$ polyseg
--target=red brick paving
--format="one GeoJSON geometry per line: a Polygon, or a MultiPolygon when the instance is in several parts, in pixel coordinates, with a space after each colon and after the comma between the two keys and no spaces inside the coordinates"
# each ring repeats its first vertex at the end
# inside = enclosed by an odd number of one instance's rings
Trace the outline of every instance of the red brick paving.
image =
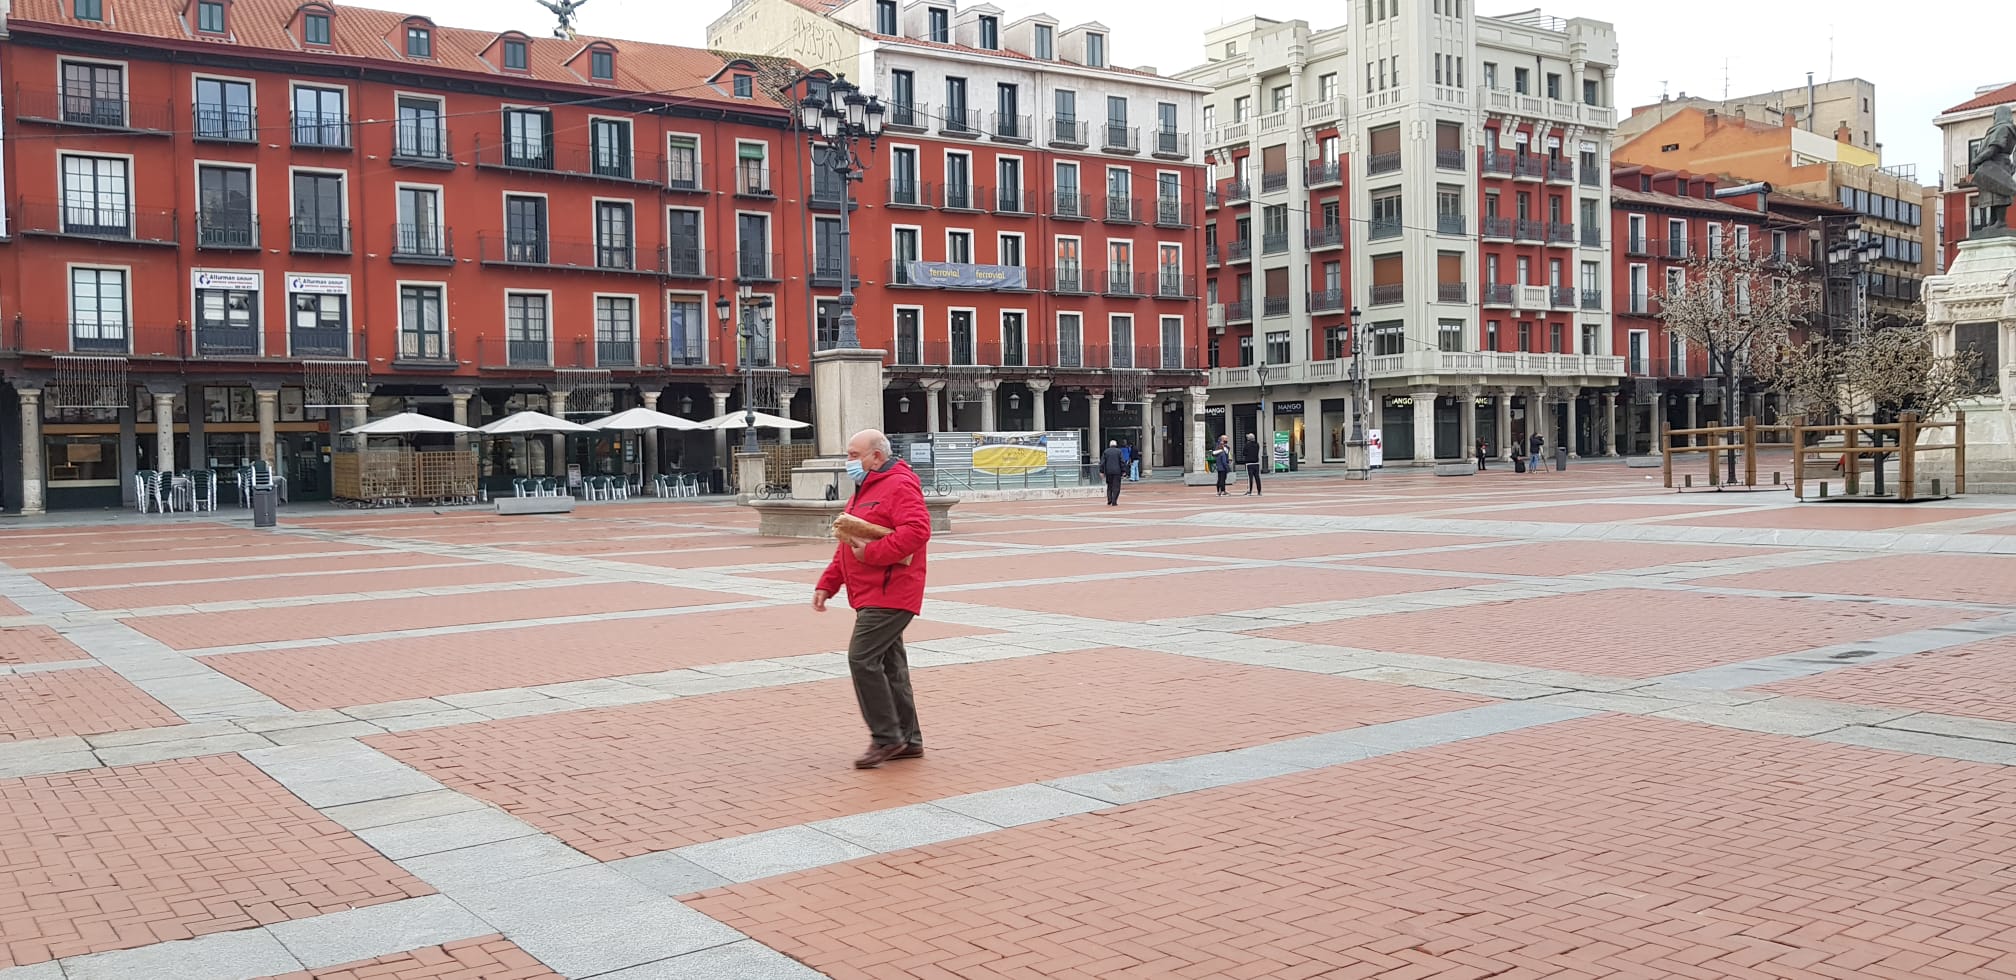
{"type": "Polygon", "coordinates": [[[0,628],[0,664],[17,664],[59,662],[89,659],[87,654],[51,627],[32,625],[0,628]]]}
{"type": "Polygon", "coordinates": [[[116,550],[94,550],[84,547],[63,547],[35,554],[8,556],[5,562],[17,569],[29,571],[44,569],[143,562],[224,560],[249,557],[268,558],[278,555],[324,555],[329,553],[370,551],[369,546],[311,541],[293,542],[269,539],[263,542],[223,547],[164,547],[157,544],[137,545],[131,548],[116,550]]]}
{"type": "Polygon", "coordinates": [[[1496,574],[1539,576],[1568,576],[1778,553],[1778,549],[1658,544],[1604,541],[1545,541],[1502,547],[1375,559],[1372,563],[1385,566],[1496,574]]]}
{"type": "Polygon", "coordinates": [[[561,978],[503,936],[494,934],[363,961],[310,971],[301,971],[265,978],[261,980],[544,980],[561,978]]]}
{"type": "MultiPolygon", "coordinates": [[[[932,587],[1028,580],[1055,577],[1062,575],[1107,574],[1189,567],[1195,567],[1192,563],[1159,558],[1077,553],[1062,559],[1055,553],[1044,551],[989,557],[961,558],[949,561],[934,557],[929,565],[928,578],[932,587]]],[[[823,568],[759,573],[756,577],[812,584],[823,572],[823,568]]]]}
{"type": "MultiPolygon", "coordinates": [[[[768,608],[527,627],[204,657],[202,661],[295,709],[339,707],[520,686],[530,686],[846,649],[851,619],[812,612],[807,603],[768,608]]],[[[907,636],[913,640],[975,635],[988,631],[927,621],[914,622],[907,636]]]]}
{"type": "Polygon", "coordinates": [[[2007,874],[2007,814],[2016,803],[2016,770],[1640,718],[1604,716],[1106,811],[702,893],[689,903],[839,980],[1234,978],[1730,977],[1956,979],[2016,976],[2016,883],[2007,874]]]}
{"type": "Polygon", "coordinates": [[[180,717],[109,669],[94,667],[0,676],[0,743],[57,736],[107,733],[181,723],[180,717]]]}
{"type": "MultiPolygon", "coordinates": [[[[1157,552],[1240,558],[1289,560],[1334,558],[1366,553],[1407,550],[1487,543],[1500,539],[1470,536],[1382,532],[1349,532],[1341,533],[1290,534],[1270,536],[1248,535],[1236,540],[1200,542],[1185,544],[1150,546],[1157,552]]],[[[1143,537],[1154,537],[1153,532],[1145,532],[1143,537]]]]}
{"type": "Polygon", "coordinates": [[[1241,533],[1238,529],[1195,526],[1177,526],[1140,522],[1118,525],[1102,523],[1077,524],[1049,521],[1017,521],[975,526],[970,532],[954,532],[969,540],[984,540],[1026,546],[1046,545],[1111,544],[1159,539],[1215,536],[1241,533]]]}
{"type": "Polygon", "coordinates": [[[58,589],[122,585],[140,585],[241,577],[250,575],[391,570],[420,565],[464,565],[467,560],[434,555],[380,551],[311,558],[296,558],[271,562],[240,562],[172,563],[139,567],[103,568],[69,572],[45,572],[33,576],[46,585],[58,589]]]}
{"type": "Polygon", "coordinates": [[[834,546],[830,543],[767,541],[761,544],[748,545],[737,542],[717,544],[704,540],[696,543],[697,547],[665,553],[611,556],[611,560],[632,564],[677,569],[701,568],[734,565],[812,561],[823,561],[831,558],[834,546]]]}
{"type": "Polygon", "coordinates": [[[502,621],[680,607],[742,600],[741,596],[636,582],[592,582],[578,585],[492,591],[443,596],[427,596],[210,613],[160,616],[126,620],[136,629],[175,648],[184,650],[243,643],[274,642],[502,621]]]}
{"type": "Polygon", "coordinates": [[[1935,626],[1975,617],[1953,610],[1629,589],[1620,589],[1416,612],[1390,614],[1260,631],[1260,635],[1305,642],[1484,661],[1634,678],[1684,671],[1935,626]]]}
{"type": "Polygon", "coordinates": [[[1698,580],[1697,584],[1709,586],[2016,605],[2016,557],[2000,556],[1903,554],[1860,558],[1830,563],[1698,580]]]}
{"type": "Polygon", "coordinates": [[[0,965],[15,965],[245,928],[433,893],[327,817],[320,816],[244,760],[229,755],[0,782],[0,965]]]}
{"type": "Polygon", "coordinates": [[[1885,661],[1852,666],[1822,674],[1765,685],[1758,690],[1797,696],[1853,702],[1860,704],[1913,709],[2016,723],[2016,652],[2016,638],[2002,638],[1950,649],[1933,651],[1885,661]]]}
{"type": "MultiPolygon", "coordinates": [[[[1579,524],[1602,524],[1692,514],[1719,509],[1713,505],[1597,504],[1576,504],[1572,505],[1510,508],[1462,513],[1444,513],[1436,516],[1451,520],[1502,521],[1579,524]]],[[[1489,507],[1488,501],[1479,503],[1489,507]]]]}
{"type": "Polygon", "coordinates": [[[12,600],[0,596],[0,617],[26,615],[26,611],[12,600]]]}
{"type": "MultiPolygon", "coordinates": [[[[199,582],[183,585],[162,585],[72,592],[70,597],[95,609],[139,608],[217,602],[281,599],[380,591],[547,580],[571,577],[568,573],[503,564],[472,564],[447,568],[410,569],[365,573],[273,576],[230,581],[199,582]]],[[[284,571],[282,567],[266,569],[240,564],[238,575],[254,575],[284,571]]]]}
{"type": "Polygon", "coordinates": [[[1811,504],[1777,507],[1735,514],[1657,522],[1663,524],[1708,527],[1757,528],[1793,530],[1855,530],[1884,531],[1963,518],[1982,517],[1986,512],[1974,509],[1938,508],[1915,505],[1811,504]]]}
{"type": "Polygon", "coordinates": [[[1455,588],[1482,582],[1473,579],[1307,567],[1241,567],[1140,578],[980,590],[956,594],[959,601],[1128,622],[1187,617],[1328,600],[1455,588]]]}
{"type": "Polygon", "coordinates": [[[915,674],[928,756],[863,775],[848,764],[867,742],[847,679],[568,714],[371,737],[369,743],[463,791],[481,797],[602,860],[965,793],[1486,704],[1484,698],[1122,650],[949,666],[915,674]]]}

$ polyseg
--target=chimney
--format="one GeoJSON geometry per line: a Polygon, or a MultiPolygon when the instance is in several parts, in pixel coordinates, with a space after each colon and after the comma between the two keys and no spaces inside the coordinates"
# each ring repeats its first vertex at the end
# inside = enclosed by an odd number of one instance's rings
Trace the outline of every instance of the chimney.
{"type": "Polygon", "coordinates": [[[1719,130],[1720,120],[1718,112],[1714,108],[1703,109],[1704,117],[1704,133],[1713,133],[1719,130]]]}
{"type": "Polygon", "coordinates": [[[1834,135],[1837,142],[1847,144],[1852,144],[1852,131],[1850,127],[1846,122],[1842,122],[1838,126],[1834,135]]]}

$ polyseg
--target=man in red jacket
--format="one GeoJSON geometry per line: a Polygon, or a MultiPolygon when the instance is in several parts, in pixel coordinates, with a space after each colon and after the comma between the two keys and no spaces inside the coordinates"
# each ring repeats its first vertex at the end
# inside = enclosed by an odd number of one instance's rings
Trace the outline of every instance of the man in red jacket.
{"type": "Polygon", "coordinates": [[[926,548],[931,532],[931,521],[916,473],[904,461],[892,458],[890,442],[881,431],[870,429],[853,435],[847,447],[847,470],[858,485],[845,512],[892,531],[868,544],[840,545],[814,589],[813,610],[824,613],[827,601],[843,587],[857,616],[849,647],[849,664],[860,710],[871,733],[871,746],[854,762],[855,768],[874,768],[889,760],[923,757],[923,747],[902,635],[908,624],[921,610],[926,578],[926,548]]]}

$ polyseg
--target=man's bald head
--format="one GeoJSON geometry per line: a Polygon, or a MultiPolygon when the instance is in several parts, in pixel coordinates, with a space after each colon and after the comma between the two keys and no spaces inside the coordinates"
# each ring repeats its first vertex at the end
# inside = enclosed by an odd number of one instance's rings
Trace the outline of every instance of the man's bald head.
{"type": "Polygon", "coordinates": [[[865,429],[853,435],[847,444],[847,458],[860,461],[865,469],[871,472],[877,471],[888,462],[892,452],[890,442],[886,434],[877,429],[865,429]]]}

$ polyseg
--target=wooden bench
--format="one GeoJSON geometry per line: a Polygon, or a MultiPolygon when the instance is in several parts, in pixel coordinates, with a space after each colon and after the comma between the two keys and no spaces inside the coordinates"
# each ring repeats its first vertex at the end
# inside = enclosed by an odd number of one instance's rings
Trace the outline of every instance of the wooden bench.
{"type": "Polygon", "coordinates": [[[573,512],[576,502],[574,497],[554,496],[552,497],[495,497],[496,512],[500,515],[521,515],[566,514],[573,512]]]}

